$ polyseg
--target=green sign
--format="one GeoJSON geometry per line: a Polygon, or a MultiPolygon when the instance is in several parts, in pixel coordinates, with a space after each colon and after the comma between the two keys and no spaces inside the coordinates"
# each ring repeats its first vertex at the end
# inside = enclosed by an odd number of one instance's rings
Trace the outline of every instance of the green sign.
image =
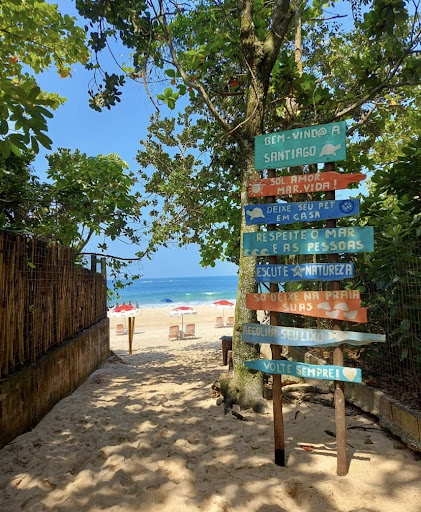
{"type": "Polygon", "coordinates": [[[374,233],[372,225],[363,227],[351,227],[329,228],[297,230],[261,231],[243,234],[243,256],[251,256],[287,255],[294,254],[320,254],[374,252],[374,233]]]}
{"type": "Polygon", "coordinates": [[[319,365],[314,365],[305,363],[280,360],[252,360],[250,361],[245,361],[244,365],[248,368],[270,374],[277,374],[295,376],[303,378],[319,379],[324,380],[334,380],[348,382],[362,383],[361,369],[350,367],[319,365]]]}
{"type": "Polygon", "coordinates": [[[344,160],[346,159],[346,125],[345,121],[333,123],[306,127],[286,131],[263,135],[255,137],[255,170],[275,168],[344,160]]]}

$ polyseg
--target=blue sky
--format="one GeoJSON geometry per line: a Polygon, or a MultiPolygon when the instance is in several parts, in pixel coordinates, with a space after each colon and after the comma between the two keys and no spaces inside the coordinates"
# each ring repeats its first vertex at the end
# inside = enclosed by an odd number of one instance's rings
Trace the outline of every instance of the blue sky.
{"type": "MultiPolygon", "coordinates": [[[[122,101],[110,110],[99,113],[90,108],[88,104],[88,87],[93,75],[78,64],[72,67],[72,78],[61,79],[54,70],[37,77],[40,87],[44,90],[56,92],[68,99],[54,114],[54,118],[48,121],[49,130],[48,134],[53,141],[52,151],[62,148],[77,149],[91,156],[102,154],[116,153],[129,164],[131,170],[135,171],[140,167],[135,160],[137,151],[140,147],[139,140],[146,137],[150,114],[154,113],[154,108],[141,84],[129,81],[123,89],[122,101]]],[[[204,268],[200,266],[200,258],[196,244],[182,248],[172,247],[160,249],[153,259],[134,264],[133,271],[147,277],[169,277],[225,275],[236,275],[237,266],[227,262],[218,262],[214,268],[204,268]]],[[[109,241],[109,248],[107,252],[123,257],[131,257],[140,248],[130,246],[125,243],[109,241]]],[[[45,155],[50,152],[41,151],[36,160],[35,167],[38,175],[43,177],[48,165],[45,155]]],[[[60,12],[75,15],[73,2],[66,0],[58,0],[60,12]]],[[[95,243],[86,250],[97,251],[95,243]]],[[[162,112],[168,115],[170,111],[163,105],[162,112]]]]}

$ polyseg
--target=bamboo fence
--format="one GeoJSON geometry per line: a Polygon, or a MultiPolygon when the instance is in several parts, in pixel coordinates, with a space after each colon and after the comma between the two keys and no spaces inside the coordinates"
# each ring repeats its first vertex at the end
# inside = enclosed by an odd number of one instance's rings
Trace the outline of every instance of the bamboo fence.
{"type": "Polygon", "coordinates": [[[48,351],[63,344],[68,340],[106,317],[106,279],[94,270],[84,268],[75,262],[75,256],[69,248],[50,244],[38,239],[14,235],[0,231],[0,379],[5,377],[31,364],[48,351]]]}

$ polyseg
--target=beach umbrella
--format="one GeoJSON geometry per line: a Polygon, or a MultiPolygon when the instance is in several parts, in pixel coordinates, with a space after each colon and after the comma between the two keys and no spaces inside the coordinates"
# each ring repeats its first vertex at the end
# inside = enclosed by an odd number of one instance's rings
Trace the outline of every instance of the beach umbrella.
{"type": "Polygon", "coordinates": [[[134,316],[136,315],[138,311],[136,307],[130,304],[124,304],[117,307],[115,307],[109,311],[109,316],[116,317],[129,317],[134,316]]]}
{"type": "Polygon", "coordinates": [[[176,308],[175,308],[168,314],[171,316],[181,316],[182,325],[181,329],[183,330],[183,319],[184,315],[188,315],[195,314],[198,312],[196,310],[188,306],[181,306],[176,308]]]}
{"type": "Polygon", "coordinates": [[[123,305],[115,307],[108,312],[107,316],[112,317],[124,317],[124,318],[128,317],[129,321],[129,327],[128,331],[129,341],[129,354],[132,355],[132,348],[134,329],[135,317],[139,311],[136,307],[130,304],[123,304],[123,305]]]}
{"type": "Polygon", "coordinates": [[[162,298],[160,302],[165,303],[170,303],[174,302],[172,300],[168,298],[164,298],[163,300],[162,298]]]}
{"type": "Polygon", "coordinates": [[[224,318],[224,310],[227,309],[232,309],[236,306],[235,305],[233,302],[223,299],[224,300],[219,300],[212,303],[212,307],[222,309],[223,313],[223,317],[221,318],[224,318]]]}

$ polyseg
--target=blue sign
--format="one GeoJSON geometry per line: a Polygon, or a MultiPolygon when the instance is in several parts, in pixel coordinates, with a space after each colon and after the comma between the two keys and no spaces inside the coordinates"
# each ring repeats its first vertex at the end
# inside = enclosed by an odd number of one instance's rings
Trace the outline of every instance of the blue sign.
{"type": "Polygon", "coordinates": [[[245,361],[244,364],[247,368],[263,372],[269,374],[277,374],[294,376],[304,378],[327,380],[332,380],[348,382],[354,382],[358,383],[362,382],[361,370],[356,368],[329,365],[315,365],[298,362],[287,361],[283,360],[267,360],[261,359],[259,360],[245,361]]]}
{"type": "Polygon", "coordinates": [[[345,121],[321,125],[317,125],[264,135],[255,137],[255,170],[274,168],[285,167],[316,163],[337,161],[346,159],[346,125],[345,121]]]}
{"type": "Polygon", "coordinates": [[[358,199],[346,199],[344,200],[331,200],[308,202],[288,202],[252,205],[245,206],[245,214],[246,224],[250,225],[259,224],[289,224],[297,222],[308,222],[353,216],[359,214],[359,203],[358,199]]]}
{"type": "Polygon", "coordinates": [[[353,263],[303,263],[305,264],[287,265],[280,264],[278,265],[256,265],[256,282],[279,282],[302,281],[308,280],[315,281],[325,281],[340,280],[353,277],[354,269],[353,263]]]}
{"type": "Polygon", "coordinates": [[[370,252],[374,251],[374,231],[372,226],[367,226],[363,227],[348,227],[315,229],[295,230],[261,231],[243,234],[243,252],[244,256],[257,256],[303,254],[317,254],[350,253],[370,252]]]}
{"type": "Polygon", "coordinates": [[[245,342],[255,344],[265,343],[277,345],[294,346],[325,347],[334,347],[345,343],[354,346],[360,346],[376,342],[385,342],[386,339],[384,335],[347,331],[319,329],[309,329],[289,327],[275,326],[263,324],[254,324],[244,323],[242,326],[242,340],[245,342]]]}

